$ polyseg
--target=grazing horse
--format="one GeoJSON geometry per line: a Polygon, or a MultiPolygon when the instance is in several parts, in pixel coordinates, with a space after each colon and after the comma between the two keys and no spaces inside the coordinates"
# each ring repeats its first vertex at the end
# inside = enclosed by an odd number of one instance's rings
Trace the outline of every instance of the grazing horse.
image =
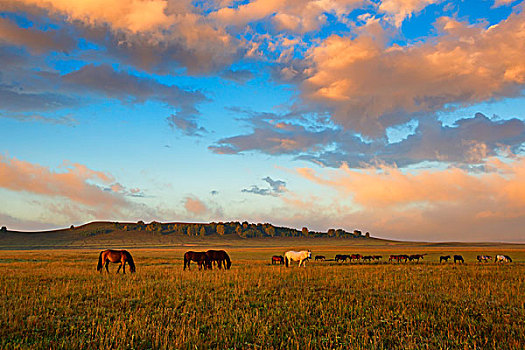
{"type": "Polygon", "coordinates": [[[327,258],[326,257],[321,255],[317,255],[316,257],[315,255],[315,261],[323,261],[327,258]]]}
{"type": "Polygon", "coordinates": [[[413,255],[410,255],[409,258],[410,261],[414,261],[414,260],[418,262],[419,262],[419,259],[424,259],[424,255],[422,254],[417,254],[413,255]]]}
{"type": "Polygon", "coordinates": [[[490,256],[482,255],[478,255],[477,258],[478,262],[486,262],[484,263],[490,262],[490,261],[492,257],[490,256]]]}
{"type": "Polygon", "coordinates": [[[359,254],[353,254],[351,255],[350,256],[350,261],[351,263],[354,258],[357,262],[358,261],[360,260],[362,256],[359,254]]]}
{"type": "Polygon", "coordinates": [[[204,270],[208,269],[212,270],[212,264],[210,259],[206,253],[207,252],[199,252],[189,251],[184,254],[184,270],[185,270],[187,266],[189,270],[190,268],[190,262],[193,261],[198,263],[199,269],[200,270],[201,270],[204,264],[204,270]]]}
{"type": "Polygon", "coordinates": [[[390,255],[389,260],[390,261],[397,260],[398,264],[399,263],[402,261],[406,262],[408,260],[409,256],[407,255],[390,255]]]}
{"type": "Polygon", "coordinates": [[[311,257],[311,252],[312,251],[308,250],[307,251],[303,250],[303,251],[296,252],[298,251],[288,251],[284,254],[285,264],[287,268],[291,262],[294,261],[299,261],[299,267],[300,267],[302,263],[303,267],[305,267],[306,260],[310,259],[311,257]]]}
{"type": "Polygon", "coordinates": [[[499,262],[503,263],[506,262],[512,262],[512,259],[507,255],[496,255],[494,262],[496,263],[499,262]]]}
{"type": "Polygon", "coordinates": [[[448,260],[452,257],[449,255],[445,256],[440,256],[440,262],[441,264],[444,260],[444,262],[448,262],[448,260]]]}
{"type": "Polygon", "coordinates": [[[344,262],[351,257],[348,255],[339,254],[337,255],[336,255],[334,260],[337,262],[341,261],[344,262]]]}
{"type": "Polygon", "coordinates": [[[109,263],[120,263],[116,273],[119,273],[120,269],[123,268],[123,274],[125,274],[125,265],[127,262],[130,268],[130,272],[133,273],[136,271],[136,267],[132,257],[128,251],[124,250],[110,250],[100,251],[99,258],[97,267],[97,271],[102,272],[103,266],[109,274],[108,267],[109,263]]]}
{"type": "Polygon", "coordinates": [[[284,257],[279,255],[280,256],[272,256],[272,265],[275,264],[284,264],[284,257]]]}
{"type": "Polygon", "coordinates": [[[207,257],[208,256],[212,263],[216,262],[219,269],[221,269],[221,265],[223,265],[225,269],[230,269],[231,265],[231,261],[227,253],[223,250],[208,250],[206,253],[207,257]]]}
{"type": "Polygon", "coordinates": [[[375,255],[373,256],[372,257],[373,260],[378,260],[382,259],[382,256],[377,255],[375,255]]]}
{"type": "Polygon", "coordinates": [[[459,262],[464,263],[464,258],[460,255],[454,255],[454,263],[459,262]]]}
{"type": "Polygon", "coordinates": [[[362,258],[363,262],[367,261],[370,262],[374,259],[373,256],[362,256],[362,258]]]}

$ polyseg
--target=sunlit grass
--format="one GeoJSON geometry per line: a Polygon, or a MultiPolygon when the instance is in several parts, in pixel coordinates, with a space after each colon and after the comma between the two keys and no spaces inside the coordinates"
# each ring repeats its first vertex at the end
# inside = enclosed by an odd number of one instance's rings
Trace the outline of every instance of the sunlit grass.
{"type": "Polygon", "coordinates": [[[95,272],[98,251],[30,252],[0,252],[0,346],[7,349],[26,348],[251,348],[382,348],[386,349],[399,348],[476,348],[521,349],[525,343],[525,265],[519,262],[522,253],[513,252],[518,263],[504,265],[468,263],[464,266],[435,263],[435,251],[420,264],[360,264],[310,263],[305,269],[270,266],[268,251],[232,250],[233,266],[230,271],[198,271],[196,265],[189,271],[182,271],[181,251],[133,251],[137,266],[137,274],[115,275],[116,266],[111,266],[111,275],[95,272]]]}

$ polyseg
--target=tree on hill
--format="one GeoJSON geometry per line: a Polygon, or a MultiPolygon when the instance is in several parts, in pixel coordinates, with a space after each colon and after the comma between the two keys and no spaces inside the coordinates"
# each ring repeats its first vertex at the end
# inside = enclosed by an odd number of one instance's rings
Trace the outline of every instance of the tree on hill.
{"type": "Polygon", "coordinates": [[[6,226],[2,226],[0,230],[0,232],[6,232],[7,231],[7,227],[6,226]]]}

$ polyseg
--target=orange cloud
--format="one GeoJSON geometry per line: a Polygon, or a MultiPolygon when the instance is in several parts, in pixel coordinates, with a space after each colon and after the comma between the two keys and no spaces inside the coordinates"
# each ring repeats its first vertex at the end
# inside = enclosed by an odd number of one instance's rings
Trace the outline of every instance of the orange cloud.
{"type": "MultiPolygon", "coordinates": [[[[403,171],[397,168],[384,166],[355,170],[344,166],[337,170],[327,170],[322,175],[309,168],[296,169],[300,176],[324,187],[331,188],[339,192],[339,203],[323,208],[312,209],[326,216],[324,221],[344,224],[350,222],[365,229],[387,237],[424,240],[491,240],[524,241],[522,229],[525,224],[525,156],[511,161],[503,161],[496,158],[490,158],[485,165],[487,172],[481,173],[471,173],[461,168],[452,168],[440,170],[410,171],[403,171]],[[347,209],[334,213],[336,207],[347,209]]],[[[304,210],[304,206],[289,202],[293,208],[304,210]]]]}
{"type": "Polygon", "coordinates": [[[438,27],[442,34],[436,41],[401,47],[396,45],[386,48],[383,31],[377,21],[371,19],[368,25],[364,26],[359,36],[355,38],[332,35],[310,50],[308,58],[309,68],[304,71],[308,76],[301,85],[304,100],[332,109],[334,121],[348,128],[368,135],[381,136],[385,128],[407,121],[415,114],[432,112],[454,104],[471,104],[505,96],[516,96],[525,82],[525,13],[513,13],[505,20],[486,29],[479,26],[473,26],[445,17],[438,20],[438,27]]]}
{"type": "Polygon", "coordinates": [[[207,206],[199,199],[195,197],[186,197],[184,201],[184,206],[187,212],[191,214],[198,215],[202,215],[208,212],[209,210],[207,206]]]}
{"type": "MultiPolygon", "coordinates": [[[[56,172],[46,167],[12,158],[0,156],[0,187],[9,190],[54,197],[61,197],[82,205],[114,210],[130,205],[119,192],[105,190],[103,186],[112,185],[115,181],[111,175],[90,169],[81,164],[66,164],[64,172],[56,172]]],[[[114,189],[118,190],[121,186],[115,183],[114,189]]]]}

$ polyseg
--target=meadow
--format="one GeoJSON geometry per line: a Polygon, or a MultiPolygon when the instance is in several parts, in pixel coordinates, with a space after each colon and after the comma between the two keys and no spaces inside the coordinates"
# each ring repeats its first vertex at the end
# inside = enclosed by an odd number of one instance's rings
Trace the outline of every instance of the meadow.
{"type": "MultiPolygon", "coordinates": [[[[232,270],[197,271],[195,263],[190,271],[182,271],[182,256],[185,249],[130,249],[137,263],[137,274],[115,275],[116,265],[110,266],[111,275],[95,271],[99,250],[60,250],[0,251],[0,349],[40,349],[44,348],[107,349],[282,349],[523,349],[525,342],[525,249],[475,248],[390,247],[365,247],[356,252],[384,255],[407,252],[427,253],[423,262],[404,264],[377,263],[367,264],[338,264],[334,262],[308,262],[307,268],[272,266],[268,258],[283,251],[280,247],[227,247],[233,262],[232,270]],[[473,261],[478,253],[494,254],[491,250],[511,255],[515,261],[510,264],[481,264],[473,261]],[[466,265],[438,264],[439,254],[459,253],[466,257],[466,265]]],[[[350,249],[325,245],[312,252],[332,257],[337,253],[349,253],[350,249]]]]}

